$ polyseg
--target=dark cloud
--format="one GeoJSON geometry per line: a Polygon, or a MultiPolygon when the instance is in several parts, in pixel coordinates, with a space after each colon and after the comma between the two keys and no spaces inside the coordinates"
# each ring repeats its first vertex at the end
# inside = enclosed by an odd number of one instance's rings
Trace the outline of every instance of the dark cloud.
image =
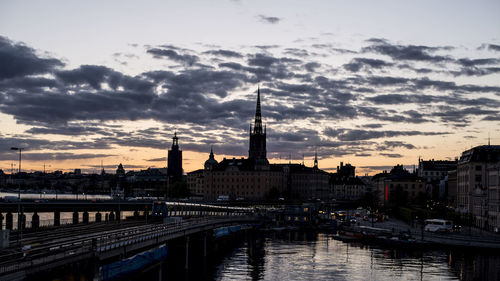
{"type": "Polygon", "coordinates": [[[145,159],[145,161],[152,162],[160,162],[167,161],[167,157],[158,157],[160,158],[145,159]]]}
{"type": "Polygon", "coordinates": [[[258,15],[259,20],[264,23],[272,24],[276,24],[280,22],[283,19],[276,17],[272,16],[258,15]]]}
{"type": "Polygon", "coordinates": [[[500,45],[490,44],[487,45],[488,50],[496,51],[500,51],[500,45]]]}
{"type": "Polygon", "coordinates": [[[384,156],[390,158],[402,158],[403,156],[403,155],[395,153],[379,153],[379,155],[384,156]]]}
{"type": "Polygon", "coordinates": [[[338,129],[328,128],[323,131],[325,135],[336,138],[341,141],[354,141],[374,139],[383,138],[388,138],[402,136],[412,136],[421,135],[425,136],[442,135],[451,134],[448,132],[431,132],[409,131],[390,131],[392,130],[384,131],[367,130],[353,129],[338,129]]]}
{"type": "Polygon", "coordinates": [[[413,144],[407,143],[400,141],[384,141],[384,142],[380,144],[377,146],[377,150],[390,150],[396,148],[400,148],[398,147],[409,149],[416,149],[416,148],[413,144]]]}
{"type": "MultiPolygon", "coordinates": [[[[108,157],[117,156],[112,154],[100,154],[86,153],[82,154],[66,152],[23,152],[23,160],[32,161],[42,161],[61,160],[59,161],[66,160],[74,160],[91,159],[98,158],[100,159],[108,157]]],[[[15,160],[17,155],[14,155],[2,152],[0,155],[0,160],[15,160]]]]}
{"type": "Polygon", "coordinates": [[[363,52],[371,52],[386,55],[390,57],[396,61],[402,60],[415,61],[423,61],[435,63],[439,63],[453,61],[453,59],[449,57],[436,55],[431,54],[439,50],[448,50],[452,47],[432,47],[417,45],[398,45],[389,43],[387,40],[379,39],[374,38],[367,41],[373,44],[362,49],[363,52]]]}
{"type": "Polygon", "coordinates": [[[342,65],[347,71],[356,72],[363,70],[380,69],[386,67],[390,67],[394,65],[393,63],[389,63],[382,60],[377,59],[361,58],[354,58],[350,63],[342,65]]]}
{"type": "Polygon", "coordinates": [[[173,61],[177,62],[191,66],[198,62],[199,60],[198,56],[186,54],[180,54],[175,50],[169,49],[151,48],[153,49],[148,49],[147,52],[153,55],[153,57],[157,58],[161,58],[165,57],[173,61]]]}
{"type": "Polygon", "coordinates": [[[317,68],[321,67],[321,64],[314,62],[309,62],[311,63],[306,63],[304,66],[306,70],[310,72],[314,72],[317,68]]]}
{"type": "Polygon", "coordinates": [[[229,58],[242,58],[243,56],[243,55],[234,51],[219,49],[217,50],[211,50],[203,52],[203,54],[207,54],[229,58]]]}
{"type": "Polygon", "coordinates": [[[3,79],[29,75],[40,74],[51,72],[60,67],[65,66],[60,60],[53,58],[42,58],[36,54],[35,50],[21,43],[15,43],[4,37],[0,36],[0,80],[3,79]]]}

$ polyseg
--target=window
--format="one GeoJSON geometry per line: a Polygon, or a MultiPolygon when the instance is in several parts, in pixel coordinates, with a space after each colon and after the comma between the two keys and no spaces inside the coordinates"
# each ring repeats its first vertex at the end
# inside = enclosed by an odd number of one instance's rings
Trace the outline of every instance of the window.
{"type": "Polygon", "coordinates": [[[477,165],[475,169],[477,170],[475,171],[481,171],[482,170],[482,166],[481,165],[477,165]]]}
{"type": "Polygon", "coordinates": [[[480,175],[475,175],[475,181],[477,182],[481,182],[482,180],[482,176],[480,175]]]}

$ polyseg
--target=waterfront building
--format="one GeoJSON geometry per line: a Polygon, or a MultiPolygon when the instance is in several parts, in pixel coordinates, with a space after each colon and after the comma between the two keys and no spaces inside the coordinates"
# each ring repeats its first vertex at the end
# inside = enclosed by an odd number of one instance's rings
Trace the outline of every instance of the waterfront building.
{"type": "Polygon", "coordinates": [[[498,233],[500,230],[500,163],[496,163],[492,164],[489,164],[487,168],[488,182],[488,221],[489,230],[491,230],[498,233]]]}
{"type": "Polygon", "coordinates": [[[182,166],[182,152],[179,148],[178,139],[176,132],[175,131],[171,148],[168,152],[168,156],[167,171],[170,185],[171,184],[182,180],[183,171],[182,166]]]}
{"type": "Polygon", "coordinates": [[[365,195],[367,191],[367,187],[365,183],[359,178],[355,176],[355,167],[350,164],[343,165],[343,162],[340,162],[340,166],[337,166],[337,172],[330,174],[330,178],[329,180],[331,193],[333,198],[337,200],[341,200],[354,201],[362,199],[365,195]]]}
{"type": "Polygon", "coordinates": [[[375,195],[377,197],[379,204],[384,205],[391,203],[402,204],[409,202],[417,202],[421,203],[425,200],[426,196],[425,184],[424,179],[420,177],[415,173],[410,173],[401,165],[396,165],[388,174],[387,171],[376,175],[372,179],[375,186],[375,195]]]}
{"type": "Polygon", "coordinates": [[[282,172],[283,177],[284,191],[283,196],[292,199],[311,200],[315,199],[326,200],[330,198],[329,181],[329,174],[326,172],[319,169],[317,163],[317,157],[315,157],[315,167],[308,167],[303,164],[276,164],[275,166],[279,167],[282,172]]]}
{"type": "Polygon", "coordinates": [[[489,208],[487,167],[500,162],[500,146],[486,145],[482,145],[470,149],[463,152],[458,162],[457,171],[457,196],[456,207],[457,211],[464,213],[468,213],[472,215],[474,223],[477,227],[488,228],[488,206],[489,208]]]}
{"type": "Polygon", "coordinates": [[[445,199],[445,190],[440,190],[440,182],[448,175],[448,171],[456,170],[457,164],[457,160],[453,161],[443,160],[424,160],[419,158],[419,162],[417,172],[418,176],[424,179],[426,191],[428,196],[434,200],[445,199]]]}

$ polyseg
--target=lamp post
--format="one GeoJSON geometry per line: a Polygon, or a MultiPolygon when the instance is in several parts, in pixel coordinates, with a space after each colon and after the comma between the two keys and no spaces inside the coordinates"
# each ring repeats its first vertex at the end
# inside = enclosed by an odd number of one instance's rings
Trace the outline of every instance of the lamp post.
{"type": "MultiPolygon", "coordinates": [[[[18,230],[20,234],[19,233],[18,240],[18,244],[20,244],[22,239],[22,232],[23,224],[22,226],[23,216],[21,212],[21,207],[20,188],[20,181],[18,181],[18,219],[17,217],[18,223],[18,230]]],[[[18,172],[18,176],[20,176],[21,168],[21,160],[22,150],[25,148],[15,147],[11,147],[11,150],[19,151],[19,161],[18,172]]]]}
{"type": "MultiPolygon", "coordinates": [[[[19,160],[18,171],[18,175],[20,175],[21,169],[21,159],[22,151],[24,148],[15,147],[11,147],[11,150],[19,151],[19,160]]],[[[20,199],[20,183],[19,181],[18,196],[19,201],[20,199]]]]}

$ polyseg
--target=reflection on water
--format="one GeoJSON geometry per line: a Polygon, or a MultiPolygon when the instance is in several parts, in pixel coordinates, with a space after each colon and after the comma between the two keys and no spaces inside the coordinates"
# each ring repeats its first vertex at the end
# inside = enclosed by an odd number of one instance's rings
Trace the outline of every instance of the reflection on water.
{"type": "Polygon", "coordinates": [[[461,252],[429,251],[411,251],[374,248],[358,244],[349,244],[335,240],[325,234],[319,234],[295,232],[279,235],[275,234],[261,239],[249,239],[247,243],[238,248],[216,268],[215,280],[500,280],[500,257],[475,253],[461,252]]]}

